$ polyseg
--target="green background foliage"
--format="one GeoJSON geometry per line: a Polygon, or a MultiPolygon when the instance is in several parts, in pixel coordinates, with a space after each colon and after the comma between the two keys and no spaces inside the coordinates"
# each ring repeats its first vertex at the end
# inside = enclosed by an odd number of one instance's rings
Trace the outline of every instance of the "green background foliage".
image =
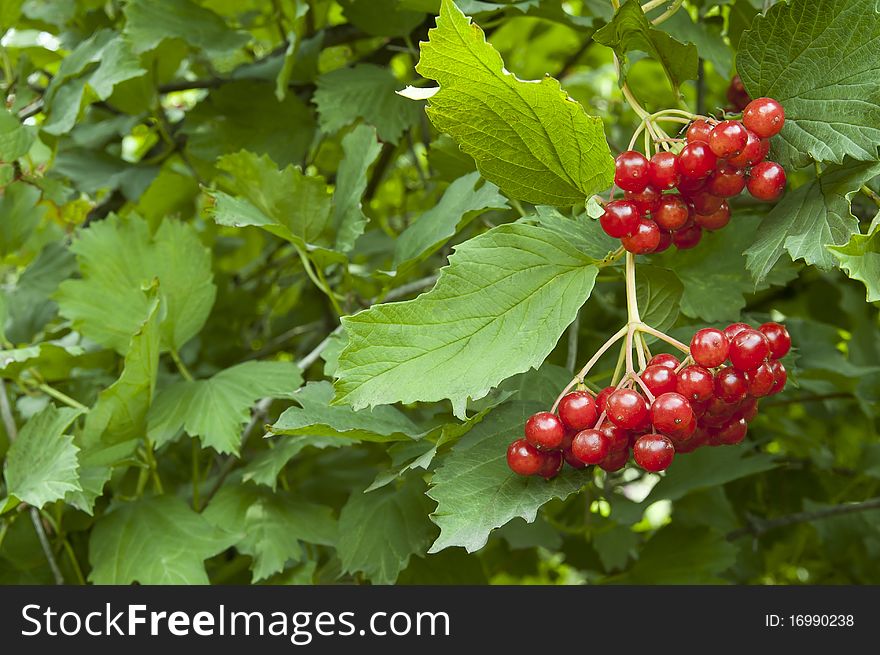
{"type": "MultiPolygon", "coordinates": [[[[704,583],[880,584],[880,212],[880,19],[875,0],[694,0],[644,3],[597,0],[496,2],[468,0],[16,0],[0,6],[0,69],[6,105],[0,109],[0,463],[0,583],[443,583],[704,583]],[[706,236],[696,250],[640,258],[637,291],[644,319],[686,341],[697,326],[785,319],[795,341],[787,391],[764,402],[744,444],[704,450],[679,458],[664,475],[568,469],[552,482],[512,475],[503,456],[529,414],[549,406],[580,363],[626,320],[621,265],[605,257],[618,246],[599,230],[590,197],[610,187],[614,154],[624,149],[640,120],[622,95],[622,79],[648,111],[685,106],[702,113],[723,113],[729,79],[738,71],[752,97],[771,94],[784,104],[788,119],[771,152],[789,170],[788,194],[774,206],[737,198],[731,226],[706,236]]],[[[601,359],[590,382],[601,384],[614,370],[614,353],[601,359]]]]}

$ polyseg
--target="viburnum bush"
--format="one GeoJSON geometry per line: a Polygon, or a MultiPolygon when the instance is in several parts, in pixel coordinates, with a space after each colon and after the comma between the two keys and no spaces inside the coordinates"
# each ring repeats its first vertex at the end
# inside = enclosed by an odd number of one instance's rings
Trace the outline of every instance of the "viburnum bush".
{"type": "Polygon", "coordinates": [[[875,0],[246,0],[133,0],[101,2],[0,1],[0,266],[0,583],[158,584],[880,583],[880,422],[880,14],[875,0]]]}

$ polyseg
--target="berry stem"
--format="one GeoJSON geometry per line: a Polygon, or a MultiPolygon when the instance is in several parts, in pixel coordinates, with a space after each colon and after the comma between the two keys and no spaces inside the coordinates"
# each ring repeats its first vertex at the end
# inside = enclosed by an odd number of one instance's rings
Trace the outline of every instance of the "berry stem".
{"type": "Polygon", "coordinates": [[[864,195],[870,199],[880,208],[880,196],[871,189],[866,185],[861,185],[860,190],[864,195]]]}
{"type": "Polygon", "coordinates": [[[654,328],[643,323],[641,323],[635,328],[639,331],[650,335],[667,342],[683,352],[690,354],[689,347],[677,340],[654,328]]]}
{"type": "Polygon", "coordinates": [[[626,293],[628,324],[641,324],[641,319],[639,313],[636,289],[636,273],[635,256],[632,252],[627,252],[625,262],[625,271],[626,293]]]}
{"type": "Polygon", "coordinates": [[[683,0],[676,0],[668,10],[656,18],[652,20],[652,25],[658,25],[664,22],[670,18],[679,10],[683,3],[683,0]]]}
{"type": "Polygon", "coordinates": [[[576,385],[583,382],[584,377],[607,350],[628,333],[629,327],[625,326],[616,333],[599,348],[585,365],[571,381],[566,386],[559,395],[553,405],[551,412],[555,412],[562,398],[576,385]]]}

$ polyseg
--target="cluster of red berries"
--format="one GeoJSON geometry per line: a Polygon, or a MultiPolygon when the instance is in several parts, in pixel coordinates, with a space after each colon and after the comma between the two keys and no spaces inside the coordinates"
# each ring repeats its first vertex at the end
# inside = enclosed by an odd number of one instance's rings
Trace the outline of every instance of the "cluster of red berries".
{"type": "Polygon", "coordinates": [[[691,122],[686,132],[686,144],[679,153],[658,152],[649,160],[642,154],[632,150],[621,153],[616,160],[615,185],[624,191],[624,199],[608,202],[600,219],[601,226],[609,236],[620,239],[626,250],[636,254],[661,253],[673,244],[679,249],[693,248],[700,242],[703,230],[716,231],[728,224],[731,212],[727,199],[739,194],[746,188],[753,197],[766,201],[774,201],[780,198],[786,186],[786,175],[782,166],[766,159],[770,146],[769,139],[780,131],[784,123],[784,110],[778,102],[770,98],[760,98],[750,102],[743,112],[742,120],[707,121],[702,119],[691,122]],[[663,193],[674,189],[678,192],[663,193]]]}
{"type": "Polygon", "coordinates": [[[785,326],[770,321],[755,329],[744,323],[735,323],[722,330],[707,328],[699,330],[690,343],[690,354],[693,364],[683,365],[674,355],[660,354],[653,357],[639,376],[652,398],[651,402],[640,392],[630,388],[605,387],[595,398],[587,391],[574,391],[561,398],[557,413],[540,412],[530,417],[525,424],[525,438],[510,443],[506,459],[511,470],[520,475],[539,475],[548,480],[558,474],[565,460],[576,469],[596,464],[608,472],[624,468],[631,450],[635,462],[645,470],[655,472],[667,469],[676,453],[688,453],[701,446],[735,445],[745,438],[748,424],[758,413],[758,399],[781,392],[787,382],[787,373],[780,359],[790,351],[791,339],[785,326]]]}

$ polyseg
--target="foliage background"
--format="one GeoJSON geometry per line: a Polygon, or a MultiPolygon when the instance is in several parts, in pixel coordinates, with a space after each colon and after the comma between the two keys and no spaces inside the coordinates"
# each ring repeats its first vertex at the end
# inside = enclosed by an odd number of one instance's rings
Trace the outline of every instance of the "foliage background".
{"type": "MultiPolygon", "coordinates": [[[[340,318],[380,302],[413,298],[431,287],[457,244],[461,275],[454,297],[470,284],[476,300],[455,313],[406,304],[417,338],[437,339],[479,308],[492,307],[500,291],[480,287],[516,254],[496,249],[538,233],[556,236],[530,254],[557,262],[570,257],[572,276],[610,249],[582,208],[536,206],[481,179],[473,160],[431,125],[420,103],[393,94],[407,84],[426,85],[414,69],[440,4],[438,0],[6,0],[0,8],[4,109],[0,109],[1,408],[0,582],[7,583],[526,583],[878,583],[880,446],[877,436],[880,377],[877,148],[880,125],[880,26],[874,0],[779,3],[762,19],[764,0],[689,1],[657,30],[613,24],[611,3],[598,0],[457,1],[483,28],[508,69],[525,80],[551,74],[591,115],[600,117],[612,152],[623,150],[639,120],[623,99],[607,42],[621,51],[628,85],[651,111],[676,106],[675,81],[691,109],[718,111],[738,62],[750,92],[777,92],[790,120],[774,151],[790,169],[790,192],[776,209],[739,200],[732,224],[690,252],[650,257],[638,269],[644,316],[685,339],[697,325],[784,317],[794,337],[793,388],[765,403],[743,447],[701,450],[675,462],[667,475],[570,473],[551,483],[518,480],[503,467],[504,450],[530,412],[551,404],[574,362],[593,350],[625,320],[622,278],[614,265],[554,298],[529,295],[544,315],[566,302],[555,324],[537,335],[552,348],[585,297],[590,299],[539,369],[523,373],[541,353],[490,347],[475,367],[494,380],[485,387],[445,392],[472,374],[475,362],[457,359],[382,377],[373,366],[408,359],[405,337],[363,313],[340,329],[340,318]],[[330,383],[359,356],[367,371],[360,382],[330,383]],[[825,42],[828,24],[854,36],[825,42]],[[784,76],[779,62],[798,61],[784,76]]],[[[513,332],[535,326],[528,313],[513,323],[513,332]]],[[[519,291],[536,280],[521,274],[519,291]]],[[[465,118],[485,118],[466,106],[465,118]]]]}

